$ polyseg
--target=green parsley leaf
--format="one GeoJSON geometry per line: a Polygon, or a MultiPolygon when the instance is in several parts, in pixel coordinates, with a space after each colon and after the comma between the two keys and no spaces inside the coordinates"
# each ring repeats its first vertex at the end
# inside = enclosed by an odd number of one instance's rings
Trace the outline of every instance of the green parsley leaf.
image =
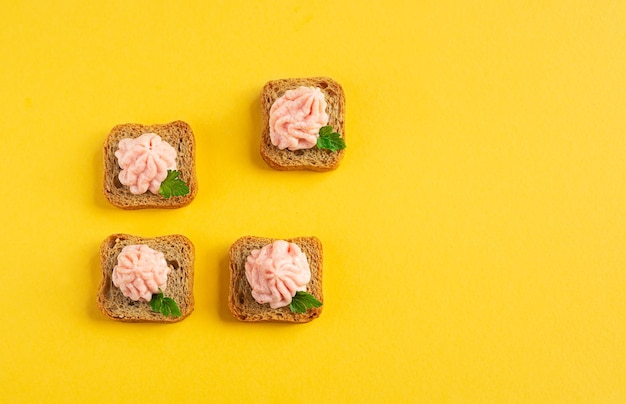
{"type": "Polygon", "coordinates": [[[160,294],[154,295],[152,297],[150,304],[151,307],[154,312],[159,312],[161,311],[162,303],[162,298],[163,294],[161,292],[160,294]]]}
{"type": "Polygon", "coordinates": [[[332,134],[333,132],[332,126],[328,125],[320,128],[319,133],[320,136],[326,136],[332,134]]]}
{"type": "Polygon", "coordinates": [[[308,309],[313,308],[321,307],[322,303],[319,301],[312,295],[306,292],[298,291],[292,299],[292,301],[289,306],[291,311],[295,313],[301,314],[305,313],[308,309]]]}
{"type": "Polygon", "coordinates": [[[335,152],[347,148],[344,140],[339,133],[333,131],[332,126],[324,126],[320,128],[319,135],[317,142],[317,147],[321,149],[327,149],[335,152]]]}
{"type": "Polygon", "coordinates": [[[172,299],[168,297],[167,297],[163,299],[163,304],[167,306],[173,317],[180,317],[182,314],[176,302],[172,299]]]}
{"type": "Polygon", "coordinates": [[[176,170],[168,170],[166,179],[162,182],[158,192],[164,197],[169,199],[172,196],[183,196],[189,194],[189,189],[186,183],[182,179],[178,178],[180,173],[176,170]]]}
{"type": "Polygon", "coordinates": [[[159,294],[153,294],[150,304],[153,311],[158,313],[159,312],[166,317],[171,316],[175,317],[179,317],[182,315],[180,310],[177,304],[173,299],[168,297],[164,297],[163,292],[159,289],[159,294]]]}
{"type": "Polygon", "coordinates": [[[163,304],[160,311],[163,316],[168,317],[171,315],[171,311],[169,306],[164,304],[163,304]]]}
{"type": "Polygon", "coordinates": [[[298,300],[292,299],[292,301],[290,304],[290,308],[292,312],[297,313],[305,313],[307,309],[303,302],[302,302],[298,300]]]}

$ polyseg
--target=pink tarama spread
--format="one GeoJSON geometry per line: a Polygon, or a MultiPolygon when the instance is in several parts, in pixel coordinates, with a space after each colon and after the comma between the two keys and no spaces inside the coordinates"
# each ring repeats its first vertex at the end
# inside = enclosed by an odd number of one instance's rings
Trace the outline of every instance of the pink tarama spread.
{"type": "Polygon", "coordinates": [[[246,277],[252,289],[252,296],[260,304],[269,303],[271,308],[277,308],[289,305],[297,291],[304,291],[311,278],[310,268],[306,256],[297,244],[281,240],[277,240],[259,250],[253,250],[246,260],[245,269],[246,277]]]}
{"type": "Polygon", "coordinates": [[[153,133],[146,133],[134,139],[126,138],[120,141],[115,155],[122,170],[119,175],[119,179],[122,184],[130,187],[131,194],[142,194],[149,190],[153,193],[157,194],[162,183],[167,176],[167,170],[176,170],[176,162],[177,152],[171,145],[161,139],[161,137],[153,133]]]}
{"type": "Polygon", "coordinates": [[[311,148],[316,145],[320,128],[328,123],[329,117],[326,111],[327,104],[321,89],[302,86],[296,89],[289,90],[275,101],[270,109],[269,125],[270,131],[270,137],[272,144],[282,150],[286,148],[292,151],[311,148]]]}
{"type": "Polygon", "coordinates": [[[167,278],[171,270],[166,261],[162,252],[154,250],[145,245],[130,245],[123,248],[117,258],[118,264],[114,267],[112,275],[113,284],[122,291],[123,295],[135,301],[139,300],[147,302],[151,300],[153,294],[158,293],[159,289],[166,290],[167,278]]]}

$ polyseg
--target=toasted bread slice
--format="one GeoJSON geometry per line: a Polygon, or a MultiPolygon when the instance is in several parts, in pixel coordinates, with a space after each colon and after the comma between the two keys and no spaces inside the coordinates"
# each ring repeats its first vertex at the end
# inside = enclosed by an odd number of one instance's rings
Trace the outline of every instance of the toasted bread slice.
{"type": "Polygon", "coordinates": [[[183,121],[176,121],[166,124],[145,125],[137,124],[124,124],[115,126],[107,137],[104,146],[104,178],[103,191],[107,200],[114,205],[123,209],[162,208],[178,208],[188,205],[196,196],[198,187],[195,169],[195,138],[191,127],[183,121]],[[184,196],[173,196],[168,199],[159,194],[154,194],[149,191],[143,194],[137,195],[131,193],[129,187],[122,185],[119,180],[120,169],[115,153],[118,149],[119,141],[125,138],[136,138],[146,133],[155,133],[177,150],[177,168],[180,173],[179,177],[187,184],[190,192],[184,196]]]}
{"type": "Polygon", "coordinates": [[[344,122],[345,106],[345,96],[341,85],[332,79],[324,77],[314,77],[312,78],[295,78],[270,81],[263,87],[261,95],[262,113],[262,136],[260,148],[260,152],[263,159],[269,166],[277,170],[299,170],[328,171],[337,168],[345,152],[345,149],[335,152],[314,147],[309,149],[291,151],[286,149],[282,150],[272,144],[269,131],[269,112],[276,99],[282,96],[287,90],[294,89],[300,86],[317,87],[324,93],[327,104],[327,112],[329,116],[329,125],[345,139],[345,126],[344,122]]]}
{"type": "MultiPolygon", "coordinates": [[[[228,303],[230,310],[234,317],[242,321],[253,322],[284,322],[303,323],[308,322],[320,316],[323,307],[309,309],[305,314],[292,313],[289,306],[273,309],[267,304],[258,304],[252,296],[252,290],[245,274],[245,263],[252,250],[259,249],[271,243],[277,239],[250,236],[246,236],[239,239],[232,245],[229,252],[230,260],[230,276],[229,299],[228,303]]],[[[313,295],[318,300],[323,303],[322,277],[323,257],[322,245],[319,239],[315,237],[299,237],[285,240],[297,244],[307,257],[311,273],[311,279],[307,287],[307,292],[313,295]]]]}
{"type": "Polygon", "coordinates": [[[194,277],[194,246],[189,239],[181,235],[171,235],[152,238],[146,238],[125,234],[113,234],[102,242],[100,250],[100,257],[102,277],[97,299],[97,304],[102,313],[113,319],[128,322],[160,322],[165,323],[178,322],[189,316],[194,309],[193,283],[194,277]],[[166,289],[163,291],[165,296],[174,299],[178,305],[182,314],[180,317],[167,317],[153,311],[148,302],[134,301],[124,296],[120,290],[112,283],[112,272],[117,263],[117,258],[124,247],[135,244],[143,244],[153,249],[163,253],[171,271],[168,277],[166,289]]]}

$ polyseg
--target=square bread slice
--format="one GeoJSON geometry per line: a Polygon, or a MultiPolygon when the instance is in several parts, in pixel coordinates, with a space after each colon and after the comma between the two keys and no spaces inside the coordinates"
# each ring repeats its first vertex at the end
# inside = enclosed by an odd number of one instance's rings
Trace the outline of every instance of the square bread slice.
{"type": "Polygon", "coordinates": [[[345,149],[335,152],[314,147],[309,149],[291,151],[286,149],[282,150],[272,144],[269,131],[269,112],[276,99],[280,97],[288,90],[303,86],[319,88],[324,93],[327,104],[327,112],[329,116],[329,125],[345,139],[345,96],[341,85],[332,79],[325,77],[314,77],[310,78],[298,78],[282,79],[270,81],[263,87],[261,95],[262,113],[262,136],[260,148],[260,152],[263,159],[269,166],[277,170],[299,170],[328,171],[337,168],[345,152],[345,149]]]}
{"type": "Polygon", "coordinates": [[[113,319],[128,322],[157,322],[168,323],[181,321],[192,313],[194,306],[193,288],[195,251],[192,242],[183,235],[170,235],[151,238],[146,238],[125,234],[113,234],[103,241],[100,248],[100,257],[102,276],[97,299],[97,304],[102,313],[113,319]],[[166,288],[163,292],[165,297],[169,297],[175,300],[179,307],[182,314],[180,317],[167,317],[153,311],[148,302],[134,301],[124,296],[120,290],[112,283],[112,272],[117,263],[117,258],[124,246],[142,244],[163,253],[171,271],[168,277],[166,288]]]}
{"type": "Polygon", "coordinates": [[[183,121],[176,121],[165,124],[146,125],[136,124],[123,124],[115,126],[109,134],[104,144],[104,173],[103,194],[111,204],[123,209],[162,208],[178,208],[188,205],[196,197],[198,186],[195,169],[195,138],[191,127],[183,121]],[[180,173],[179,178],[183,180],[189,188],[190,192],[184,196],[173,196],[168,199],[158,194],[154,194],[149,191],[139,195],[132,194],[127,186],[122,185],[119,180],[121,169],[115,156],[120,140],[127,138],[136,138],[146,133],[154,133],[158,135],[176,149],[178,155],[176,160],[177,168],[180,173]]]}
{"type": "MultiPolygon", "coordinates": [[[[247,236],[239,239],[232,245],[229,252],[230,260],[230,281],[228,305],[233,316],[239,320],[249,322],[282,322],[303,323],[308,322],[320,316],[323,307],[309,309],[306,313],[302,314],[293,313],[288,306],[273,309],[267,304],[258,304],[251,295],[252,291],[245,274],[245,263],[252,250],[259,249],[271,243],[277,239],[251,236],[247,236]]],[[[307,292],[313,295],[318,300],[323,303],[322,277],[323,269],[323,252],[322,245],[319,239],[315,237],[300,237],[284,240],[297,244],[307,257],[311,273],[311,279],[307,287],[307,292]]]]}

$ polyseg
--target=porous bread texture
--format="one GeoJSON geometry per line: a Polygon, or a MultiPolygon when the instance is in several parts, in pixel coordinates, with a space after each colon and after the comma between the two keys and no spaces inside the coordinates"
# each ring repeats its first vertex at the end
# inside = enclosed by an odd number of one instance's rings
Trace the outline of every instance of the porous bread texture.
{"type": "Polygon", "coordinates": [[[165,124],[146,125],[136,124],[123,124],[115,126],[108,135],[104,145],[104,175],[103,192],[107,200],[112,204],[123,209],[162,208],[178,208],[188,205],[196,196],[198,187],[195,169],[195,138],[191,127],[183,121],[176,121],[165,124]],[[137,195],[131,193],[129,187],[121,184],[119,180],[120,168],[115,153],[118,149],[119,141],[125,138],[136,138],[146,133],[155,133],[177,150],[177,169],[180,173],[178,178],[182,179],[189,188],[190,192],[184,196],[174,196],[166,198],[159,194],[154,194],[149,191],[143,194],[137,195]]]}
{"type": "Polygon", "coordinates": [[[97,299],[97,304],[102,313],[113,319],[128,322],[150,322],[171,323],[180,321],[190,315],[194,309],[194,300],[193,291],[195,251],[192,242],[183,235],[170,235],[151,238],[146,238],[125,234],[113,234],[103,241],[100,248],[100,257],[102,276],[97,299]],[[168,276],[166,288],[163,292],[165,297],[169,297],[175,300],[179,307],[182,315],[178,317],[168,317],[153,311],[148,302],[134,301],[123,295],[119,288],[112,283],[112,272],[117,263],[117,257],[125,246],[143,244],[164,254],[167,264],[172,269],[168,276]]]}
{"type": "Polygon", "coordinates": [[[260,148],[260,152],[263,159],[269,166],[277,170],[299,170],[328,171],[337,168],[345,152],[345,149],[335,152],[315,147],[308,149],[291,151],[286,149],[282,150],[272,144],[269,132],[269,114],[271,107],[277,98],[281,97],[287,90],[294,89],[302,86],[319,88],[324,94],[327,105],[327,112],[329,116],[329,125],[345,139],[345,96],[341,85],[332,79],[324,77],[314,77],[310,78],[298,78],[282,79],[270,81],[263,87],[261,95],[262,113],[262,136],[260,148]]]}
{"type": "MultiPolygon", "coordinates": [[[[267,304],[259,304],[251,295],[252,290],[245,274],[245,263],[252,250],[259,249],[271,243],[277,239],[251,236],[247,236],[239,239],[232,245],[229,251],[230,263],[230,281],[228,305],[233,316],[239,320],[249,322],[282,322],[303,323],[308,322],[320,316],[323,307],[309,309],[303,314],[293,313],[288,306],[273,309],[267,304]]],[[[307,292],[313,295],[318,300],[323,303],[322,277],[323,271],[323,252],[322,245],[319,239],[315,237],[300,237],[284,240],[297,244],[307,257],[311,273],[311,280],[307,286],[307,292]]]]}

